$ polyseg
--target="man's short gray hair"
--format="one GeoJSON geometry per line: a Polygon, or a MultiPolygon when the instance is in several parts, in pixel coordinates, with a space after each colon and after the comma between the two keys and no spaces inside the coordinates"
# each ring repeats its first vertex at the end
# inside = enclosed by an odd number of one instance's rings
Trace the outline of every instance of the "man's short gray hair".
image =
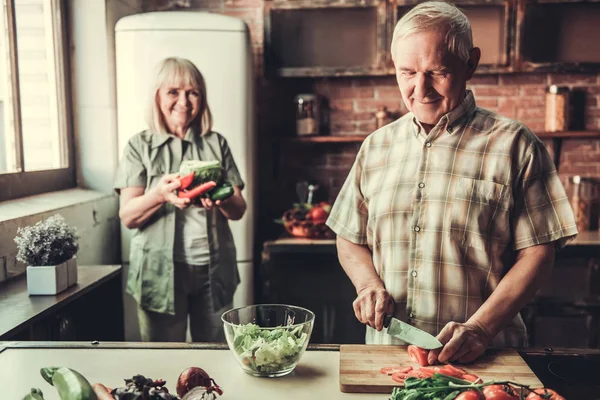
{"type": "Polygon", "coordinates": [[[445,40],[449,51],[457,56],[464,62],[468,61],[473,45],[471,26],[469,21],[463,12],[458,9],[455,5],[441,1],[427,1],[416,6],[406,13],[397,23],[394,30],[391,47],[392,58],[395,60],[395,48],[397,41],[411,34],[434,30],[445,33],[445,40]]]}

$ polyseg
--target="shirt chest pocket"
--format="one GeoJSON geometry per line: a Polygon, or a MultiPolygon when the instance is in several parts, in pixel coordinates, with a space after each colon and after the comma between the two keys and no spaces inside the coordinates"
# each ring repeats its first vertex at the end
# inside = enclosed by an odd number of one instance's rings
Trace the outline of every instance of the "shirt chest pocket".
{"type": "Polygon", "coordinates": [[[496,182],[460,177],[457,186],[453,200],[451,211],[450,232],[452,239],[459,241],[464,246],[468,246],[487,251],[490,241],[495,240],[504,242],[507,237],[508,225],[508,219],[509,187],[496,182]]]}
{"type": "Polygon", "coordinates": [[[148,189],[153,187],[157,185],[160,180],[166,173],[162,165],[152,165],[148,168],[147,173],[147,187],[148,189]]]}

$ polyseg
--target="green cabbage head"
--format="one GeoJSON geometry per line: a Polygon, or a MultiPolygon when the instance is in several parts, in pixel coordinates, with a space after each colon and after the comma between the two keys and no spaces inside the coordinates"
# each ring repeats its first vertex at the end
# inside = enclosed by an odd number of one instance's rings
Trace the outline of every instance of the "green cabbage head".
{"type": "Polygon", "coordinates": [[[181,163],[180,168],[179,175],[182,176],[188,175],[189,173],[194,172],[194,181],[190,187],[194,187],[198,185],[209,181],[213,181],[218,185],[220,184],[222,177],[222,169],[220,161],[217,160],[213,161],[186,160],[181,163]]]}

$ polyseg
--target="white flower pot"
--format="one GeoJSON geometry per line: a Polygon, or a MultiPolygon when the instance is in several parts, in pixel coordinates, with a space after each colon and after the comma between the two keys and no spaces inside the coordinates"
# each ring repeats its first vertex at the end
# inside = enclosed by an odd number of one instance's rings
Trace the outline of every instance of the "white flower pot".
{"type": "Polygon", "coordinates": [[[63,263],[55,266],[27,266],[27,286],[29,295],[55,295],[65,290],[68,286],[68,280],[67,263],[63,263]]]}
{"type": "Polygon", "coordinates": [[[68,283],[67,286],[69,287],[74,285],[78,283],[77,261],[76,256],[73,256],[72,258],[67,261],[66,260],[67,272],[67,279],[68,283]]]}

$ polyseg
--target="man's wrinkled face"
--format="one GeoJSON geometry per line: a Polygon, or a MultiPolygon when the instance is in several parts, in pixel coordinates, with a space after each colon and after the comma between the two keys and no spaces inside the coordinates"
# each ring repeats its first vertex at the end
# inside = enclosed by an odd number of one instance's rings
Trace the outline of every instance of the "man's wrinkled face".
{"type": "Polygon", "coordinates": [[[409,35],[397,41],[394,51],[394,61],[398,85],[404,102],[407,107],[426,128],[430,128],[436,124],[442,116],[457,107],[464,98],[467,80],[471,78],[475,68],[470,67],[447,49],[443,34],[434,30],[409,35]]]}

